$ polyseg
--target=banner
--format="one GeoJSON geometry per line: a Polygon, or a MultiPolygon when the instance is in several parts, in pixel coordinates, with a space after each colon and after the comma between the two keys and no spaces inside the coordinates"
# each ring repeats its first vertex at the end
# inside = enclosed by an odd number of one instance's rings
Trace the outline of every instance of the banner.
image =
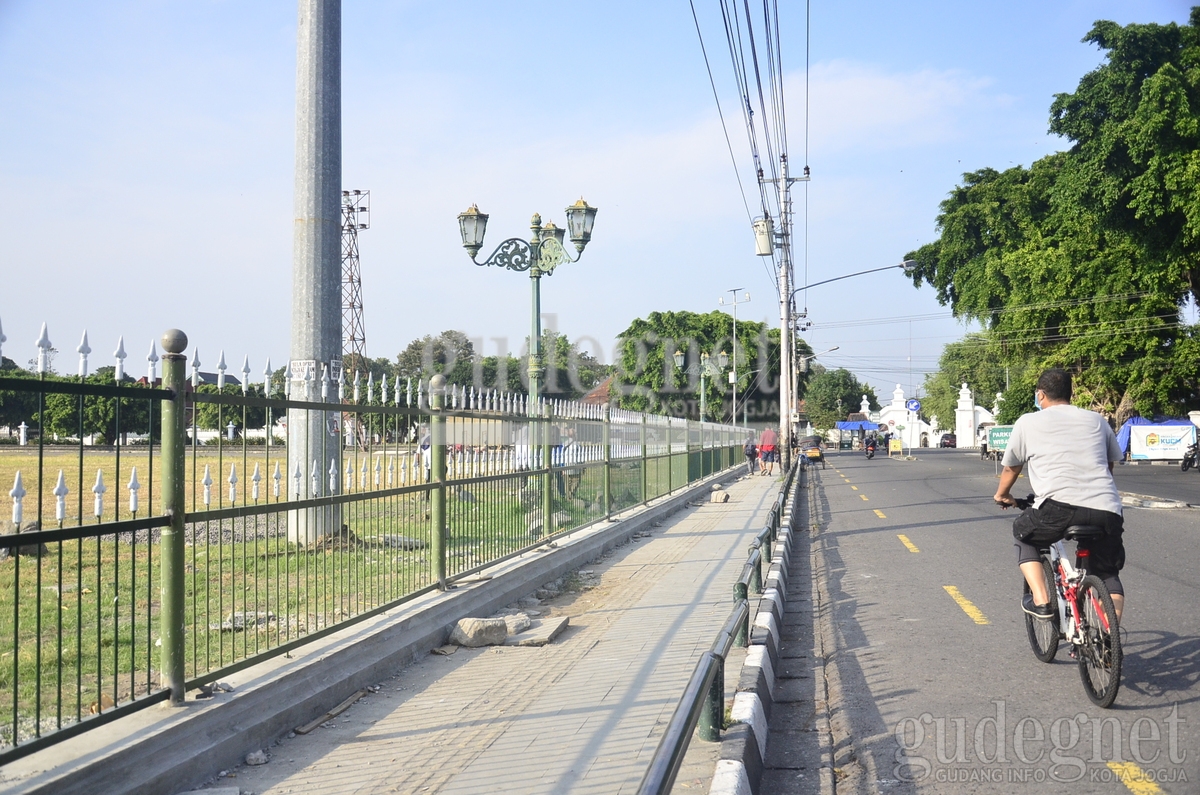
{"type": "Polygon", "coordinates": [[[1130,451],[1132,460],[1181,460],[1186,450],[1196,439],[1196,425],[1136,425],[1130,427],[1130,451]]]}

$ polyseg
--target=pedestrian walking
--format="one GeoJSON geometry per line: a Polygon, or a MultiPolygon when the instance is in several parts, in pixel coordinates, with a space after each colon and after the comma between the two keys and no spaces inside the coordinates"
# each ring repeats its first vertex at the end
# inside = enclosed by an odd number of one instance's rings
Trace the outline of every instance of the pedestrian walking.
{"type": "Polygon", "coordinates": [[[768,427],[761,432],[759,443],[759,448],[762,467],[760,467],[760,474],[769,476],[773,475],[773,470],[774,464],[778,459],[777,441],[778,435],[776,431],[772,428],[768,427]]]}
{"type": "Polygon", "coordinates": [[[756,444],[753,436],[750,436],[744,444],[743,451],[747,461],[747,470],[749,475],[753,475],[756,471],[759,454],[758,448],[756,444]]]}

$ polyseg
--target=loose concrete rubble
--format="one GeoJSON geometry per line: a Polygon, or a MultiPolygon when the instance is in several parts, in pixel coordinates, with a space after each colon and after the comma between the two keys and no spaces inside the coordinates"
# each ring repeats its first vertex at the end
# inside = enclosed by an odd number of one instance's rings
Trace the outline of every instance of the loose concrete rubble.
{"type": "Polygon", "coordinates": [[[710,503],[725,503],[729,501],[729,494],[718,484],[713,486],[710,496],[710,503]]]}
{"type": "Polygon", "coordinates": [[[450,634],[449,643],[469,648],[503,644],[508,635],[507,622],[502,618],[464,618],[457,622],[450,634]]]}

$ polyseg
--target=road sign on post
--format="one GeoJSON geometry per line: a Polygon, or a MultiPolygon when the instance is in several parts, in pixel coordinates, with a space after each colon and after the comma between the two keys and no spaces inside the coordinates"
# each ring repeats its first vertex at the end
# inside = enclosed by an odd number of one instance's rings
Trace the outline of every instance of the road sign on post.
{"type": "Polygon", "coordinates": [[[1006,451],[1009,439],[1013,426],[1009,425],[1002,426],[999,425],[988,428],[988,450],[995,452],[1002,452],[1006,451]]]}
{"type": "Polygon", "coordinates": [[[913,412],[919,412],[921,408],[921,404],[919,400],[914,399],[910,399],[906,401],[906,407],[908,411],[913,412]]]}

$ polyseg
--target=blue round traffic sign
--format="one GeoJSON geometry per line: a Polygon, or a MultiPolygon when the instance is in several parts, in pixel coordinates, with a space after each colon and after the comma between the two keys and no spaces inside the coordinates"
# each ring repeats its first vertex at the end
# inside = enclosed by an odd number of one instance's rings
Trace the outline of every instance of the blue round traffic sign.
{"type": "Polygon", "coordinates": [[[919,412],[921,408],[921,402],[915,399],[909,399],[906,403],[907,410],[914,412],[919,412]]]}

